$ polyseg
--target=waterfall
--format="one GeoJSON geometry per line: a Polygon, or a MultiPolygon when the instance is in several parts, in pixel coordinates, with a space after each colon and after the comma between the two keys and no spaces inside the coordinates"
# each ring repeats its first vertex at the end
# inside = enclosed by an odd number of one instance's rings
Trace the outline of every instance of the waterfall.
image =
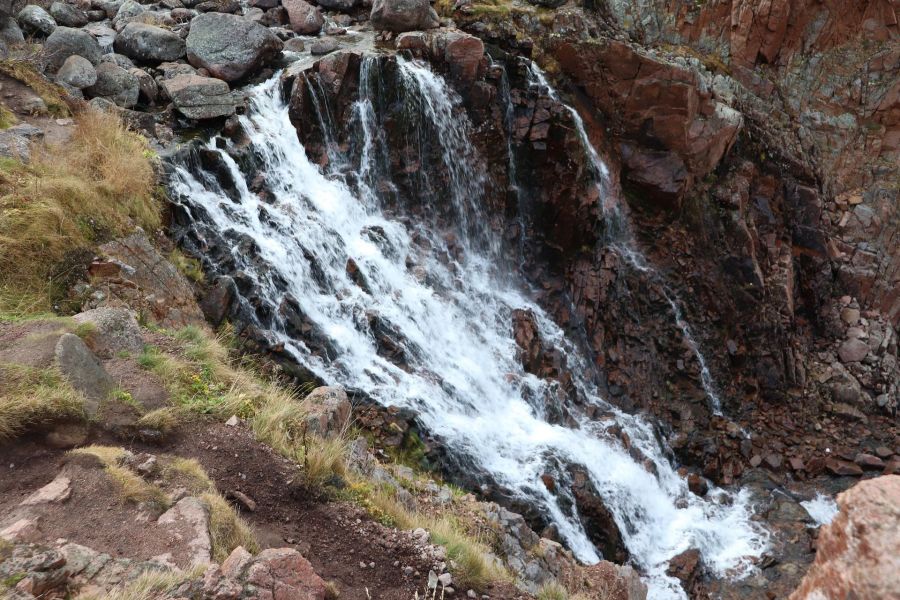
{"type": "MultiPolygon", "coordinates": [[[[419,144],[436,143],[451,165],[450,189],[434,190],[448,199],[461,237],[468,240],[465,252],[454,252],[447,235],[427,220],[385,208],[369,175],[382,172],[376,124],[384,117],[361,81],[360,103],[351,122],[357,140],[347,163],[356,166],[355,178],[329,173],[310,162],[291,122],[277,77],[250,90],[250,108],[240,121],[249,139],[249,153],[222,139],[209,140],[202,151],[216,155],[235,185],[226,191],[212,174],[193,163],[173,163],[170,176],[171,197],[190,216],[193,235],[228,253],[212,266],[240,278],[246,310],[297,361],[326,382],[364,391],[374,401],[415,411],[421,424],[474,472],[487,474],[500,489],[541,511],[580,560],[592,563],[600,558],[583,527],[566,484],[571,479],[565,465],[578,465],[587,475],[614,518],[633,561],[647,578],[653,598],[683,598],[678,581],[664,574],[669,558],[690,548],[698,548],[711,572],[721,577],[745,573],[767,545],[767,534],[753,522],[749,493],[712,489],[704,499],[692,494],[670,463],[649,422],[606,403],[589,375],[588,361],[550,317],[496,261],[492,242],[479,220],[484,172],[468,140],[469,124],[452,89],[425,65],[397,59],[396,80],[385,83],[418,112],[419,144]],[[600,422],[572,409],[566,425],[548,419],[548,398],[556,398],[558,384],[526,372],[518,359],[511,318],[516,308],[532,312],[542,340],[565,354],[578,392],[595,411],[608,415],[630,439],[630,450],[600,422]],[[541,480],[548,473],[559,483],[553,493],[541,480]],[[250,191],[262,177],[266,194],[250,191]],[[357,266],[353,276],[348,268],[349,259],[357,266]],[[307,335],[291,335],[300,327],[307,335]]],[[[367,79],[380,64],[372,62],[363,70],[367,79]]],[[[407,203],[432,202],[430,197],[406,199],[407,203]]]]}
{"type": "Polygon", "coordinates": [[[682,332],[683,338],[699,363],[701,384],[714,414],[722,416],[722,403],[707,362],[694,335],[681,307],[681,303],[676,294],[667,284],[662,276],[647,260],[637,246],[628,220],[620,204],[620,195],[611,192],[608,168],[591,142],[584,125],[583,119],[574,107],[562,101],[539,67],[534,62],[529,62],[529,79],[532,86],[544,90],[550,97],[558,102],[570,113],[581,143],[590,164],[593,177],[598,190],[607,233],[605,242],[611,247],[633,268],[649,276],[658,286],[674,314],[676,324],[682,332]]]}

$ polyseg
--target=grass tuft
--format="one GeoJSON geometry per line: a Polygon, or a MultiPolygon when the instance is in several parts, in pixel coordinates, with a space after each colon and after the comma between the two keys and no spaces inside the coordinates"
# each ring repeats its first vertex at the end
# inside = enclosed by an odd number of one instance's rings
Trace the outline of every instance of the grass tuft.
{"type": "Polygon", "coordinates": [[[197,460],[180,457],[174,457],[163,469],[163,476],[170,485],[177,486],[183,486],[192,494],[197,494],[215,492],[215,486],[200,463],[197,460]]]}
{"type": "Polygon", "coordinates": [[[197,567],[192,570],[184,571],[177,570],[173,571],[146,572],[132,582],[114,587],[105,592],[87,592],[75,596],[75,600],[156,600],[166,597],[183,583],[201,577],[205,567],[197,567]]]}
{"type": "Polygon", "coordinates": [[[138,429],[147,429],[159,432],[163,434],[167,434],[173,431],[179,425],[178,411],[172,407],[163,407],[149,412],[138,419],[135,424],[138,429]]]}
{"type": "Polygon", "coordinates": [[[84,418],[83,409],[84,397],[71,386],[56,369],[37,369],[18,365],[0,364],[0,432],[0,442],[14,438],[36,425],[66,418],[84,418]]]}
{"type": "Polygon", "coordinates": [[[70,115],[70,107],[67,98],[68,94],[62,87],[52,82],[41,74],[36,60],[27,58],[11,58],[0,61],[0,72],[25,84],[37,93],[45,103],[50,114],[55,117],[66,117],[70,115]]]}
{"type": "Polygon", "coordinates": [[[201,495],[201,499],[207,506],[210,512],[210,518],[209,531],[211,540],[213,560],[221,564],[236,547],[242,546],[250,552],[256,554],[259,550],[259,546],[249,527],[244,520],[240,518],[230,504],[218,494],[209,492],[201,495]]]}

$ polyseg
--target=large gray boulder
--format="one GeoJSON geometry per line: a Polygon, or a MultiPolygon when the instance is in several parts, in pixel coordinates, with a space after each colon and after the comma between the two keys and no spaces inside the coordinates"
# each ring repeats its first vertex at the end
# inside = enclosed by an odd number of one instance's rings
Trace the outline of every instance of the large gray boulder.
{"type": "Polygon", "coordinates": [[[182,74],[163,81],[162,86],[165,92],[172,101],[177,110],[188,118],[200,120],[229,116],[235,112],[235,98],[227,83],[221,80],[192,74],[182,74]]]}
{"type": "Polygon", "coordinates": [[[185,56],[186,50],[186,45],[184,40],[174,32],[158,27],[141,23],[130,22],[118,34],[115,41],[115,47],[116,51],[132,59],[145,62],[154,62],[175,61],[185,56]]]}
{"type": "Polygon", "coordinates": [[[440,26],[440,21],[436,12],[431,6],[428,0],[374,0],[370,16],[371,25],[377,30],[385,30],[397,33],[407,31],[431,29],[440,26]]]}
{"type": "Polygon", "coordinates": [[[111,358],[123,352],[136,356],[142,352],[144,345],[142,334],[138,323],[133,312],[125,308],[111,307],[102,307],[83,312],[74,316],[73,320],[80,324],[89,324],[92,330],[86,337],[87,341],[98,356],[105,358],[111,358]]]}
{"type": "Polygon", "coordinates": [[[93,65],[86,59],[80,56],[74,55],[67,58],[57,73],[56,80],[59,84],[82,90],[95,84],[97,80],[97,72],[93,65]]]}
{"type": "Polygon", "coordinates": [[[89,418],[97,413],[100,401],[105,400],[115,388],[115,382],[105,370],[96,357],[79,337],[69,332],[60,337],[55,349],[55,359],[57,366],[72,386],[86,397],[85,410],[89,418]]]}
{"type": "Polygon", "coordinates": [[[198,68],[205,68],[212,76],[227,81],[235,81],[250,75],[279,54],[283,47],[282,41],[267,28],[255,22],[234,15],[218,13],[207,13],[197,16],[191,23],[190,32],[186,41],[187,58],[191,65],[198,68]]]}
{"type": "Polygon", "coordinates": [[[86,13],[72,5],[64,2],[57,1],[50,4],[49,12],[58,25],[69,27],[82,27],[88,24],[89,20],[86,13]]]}
{"type": "Polygon", "coordinates": [[[35,5],[27,5],[18,13],[17,18],[19,24],[25,33],[34,36],[49,36],[57,28],[57,23],[49,13],[39,6],[35,5]]]}
{"type": "Polygon", "coordinates": [[[59,26],[50,34],[44,45],[44,52],[47,69],[51,72],[56,72],[69,57],[75,55],[83,57],[95,65],[99,62],[102,55],[100,46],[96,39],[87,32],[69,27],[59,26]]]}
{"type": "Polygon", "coordinates": [[[107,99],[124,108],[131,108],[137,103],[140,90],[139,80],[133,74],[113,63],[105,62],[99,64],[96,69],[97,73],[97,82],[84,90],[91,97],[95,98],[99,97],[107,99]]]}
{"type": "Polygon", "coordinates": [[[287,11],[291,27],[293,31],[299,34],[308,35],[317,34],[321,29],[324,23],[324,19],[319,8],[312,6],[304,0],[282,0],[282,4],[287,11]]]}

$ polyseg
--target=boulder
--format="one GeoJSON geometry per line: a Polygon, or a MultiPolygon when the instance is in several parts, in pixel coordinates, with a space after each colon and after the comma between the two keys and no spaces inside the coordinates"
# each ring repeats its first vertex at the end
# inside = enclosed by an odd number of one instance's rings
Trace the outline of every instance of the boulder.
{"type": "Polygon", "coordinates": [[[174,506],[164,513],[157,519],[157,523],[165,527],[172,532],[172,535],[185,541],[190,553],[190,561],[192,566],[210,565],[212,547],[209,532],[209,510],[197,497],[187,496],[178,501],[174,506]]]}
{"type": "Polygon", "coordinates": [[[49,36],[57,28],[57,23],[49,13],[39,6],[35,5],[27,5],[18,13],[17,18],[19,25],[26,34],[36,36],[42,35],[49,36]]]}
{"type": "Polygon", "coordinates": [[[900,500],[900,476],[888,475],[860,482],[837,497],[839,514],[819,531],[815,561],[796,590],[790,595],[790,600],[843,600],[850,597],[860,600],[879,600],[897,597],[897,575],[900,571],[900,500]]]}
{"type": "Polygon", "coordinates": [[[58,25],[75,28],[84,26],[88,24],[89,20],[85,12],[74,6],[64,2],[57,1],[50,4],[49,12],[58,25]]]}
{"type": "Polygon", "coordinates": [[[94,65],[98,64],[102,55],[102,51],[98,42],[93,36],[82,30],[62,26],[58,26],[51,32],[44,45],[45,64],[48,70],[55,73],[69,57],[74,55],[83,57],[94,65]]]}
{"type": "Polygon", "coordinates": [[[308,431],[325,437],[337,436],[348,427],[351,408],[345,389],[338,386],[323,386],[315,389],[306,397],[305,401],[309,406],[310,412],[307,418],[308,431]]]}
{"type": "Polygon", "coordinates": [[[56,81],[62,85],[66,85],[78,89],[83,89],[91,86],[95,84],[97,79],[97,72],[93,65],[86,59],[80,56],[74,55],[66,59],[57,74],[56,81]]]}
{"type": "Polygon", "coordinates": [[[337,51],[340,47],[339,42],[333,38],[329,37],[325,37],[316,40],[311,44],[309,49],[311,54],[318,56],[328,54],[337,51]]]}
{"type": "Polygon", "coordinates": [[[431,6],[428,0],[374,0],[370,16],[371,25],[377,30],[385,30],[397,33],[406,31],[432,29],[440,26],[440,21],[436,12],[431,6]]]}
{"type": "Polygon", "coordinates": [[[303,0],[283,0],[282,4],[287,11],[291,27],[294,32],[305,35],[310,35],[317,34],[321,29],[324,23],[324,19],[319,8],[313,6],[303,0]]]}
{"type": "Polygon", "coordinates": [[[227,83],[219,79],[189,74],[184,74],[162,81],[163,89],[180,113],[189,118],[200,120],[229,116],[235,113],[235,99],[227,83]]]}
{"type": "Polygon", "coordinates": [[[79,324],[90,324],[93,328],[87,336],[88,343],[96,354],[102,358],[111,358],[122,352],[137,355],[143,351],[144,343],[140,328],[133,312],[123,308],[104,307],[89,310],[76,315],[72,318],[79,324]]]}
{"type": "Polygon", "coordinates": [[[100,401],[106,399],[115,387],[115,383],[100,363],[96,357],[79,337],[73,334],[67,333],[61,336],[55,348],[55,357],[56,363],[62,373],[73,387],[86,397],[85,410],[89,417],[96,415],[100,401]]]}
{"type": "Polygon", "coordinates": [[[158,98],[159,89],[155,79],[147,72],[138,68],[134,67],[127,70],[138,79],[139,85],[139,98],[148,104],[154,104],[158,98]]]}
{"type": "Polygon", "coordinates": [[[22,31],[15,19],[9,16],[5,17],[0,16],[0,39],[8,45],[11,46],[19,44],[24,42],[24,36],[22,31]]]}
{"type": "Polygon", "coordinates": [[[11,158],[19,160],[26,163],[30,161],[31,139],[18,130],[16,126],[5,130],[0,130],[0,157],[11,158]]]}
{"type": "Polygon", "coordinates": [[[119,31],[133,19],[147,11],[145,7],[134,0],[126,0],[116,10],[112,23],[115,30],[119,31]]]}
{"type": "Polygon", "coordinates": [[[260,552],[255,559],[245,570],[245,581],[260,590],[266,590],[268,593],[260,597],[288,598],[299,600],[322,600],[327,596],[325,583],[315,572],[312,566],[297,550],[290,548],[269,548],[260,552]]]}
{"type": "Polygon", "coordinates": [[[134,63],[127,57],[121,54],[115,53],[109,53],[103,55],[100,62],[103,63],[109,62],[110,63],[115,64],[124,69],[129,70],[135,67],[134,63]]]}
{"type": "Polygon", "coordinates": [[[869,353],[869,348],[865,341],[857,338],[852,338],[843,342],[838,349],[838,356],[843,363],[861,362],[869,353]]]}
{"type": "Polygon", "coordinates": [[[212,76],[229,82],[238,80],[254,72],[279,54],[282,50],[283,44],[279,38],[267,28],[255,22],[233,15],[217,13],[208,13],[197,16],[191,23],[190,32],[186,41],[187,58],[191,65],[198,68],[205,68],[212,76]]]}
{"type": "Polygon", "coordinates": [[[140,88],[138,79],[128,71],[112,63],[105,62],[97,65],[97,82],[84,90],[89,96],[108,99],[120,107],[129,108],[134,106],[138,100],[140,88]]]}
{"type": "Polygon", "coordinates": [[[116,51],[132,59],[145,62],[154,62],[175,61],[185,56],[186,48],[185,42],[178,34],[163,28],[136,22],[131,22],[124,27],[116,37],[114,46],[116,51]]]}

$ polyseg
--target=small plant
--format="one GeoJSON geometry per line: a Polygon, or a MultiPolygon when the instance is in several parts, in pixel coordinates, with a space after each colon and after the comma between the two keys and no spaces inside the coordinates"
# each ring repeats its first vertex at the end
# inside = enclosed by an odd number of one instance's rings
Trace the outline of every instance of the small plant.
{"type": "Polygon", "coordinates": [[[126,390],[119,388],[110,393],[110,398],[122,404],[132,407],[140,412],[144,412],[144,408],[142,404],[134,398],[132,394],[126,390]]]}
{"type": "Polygon", "coordinates": [[[180,250],[176,248],[169,255],[169,260],[187,279],[196,283],[202,283],[205,279],[201,264],[199,260],[187,256],[180,250]]]}

